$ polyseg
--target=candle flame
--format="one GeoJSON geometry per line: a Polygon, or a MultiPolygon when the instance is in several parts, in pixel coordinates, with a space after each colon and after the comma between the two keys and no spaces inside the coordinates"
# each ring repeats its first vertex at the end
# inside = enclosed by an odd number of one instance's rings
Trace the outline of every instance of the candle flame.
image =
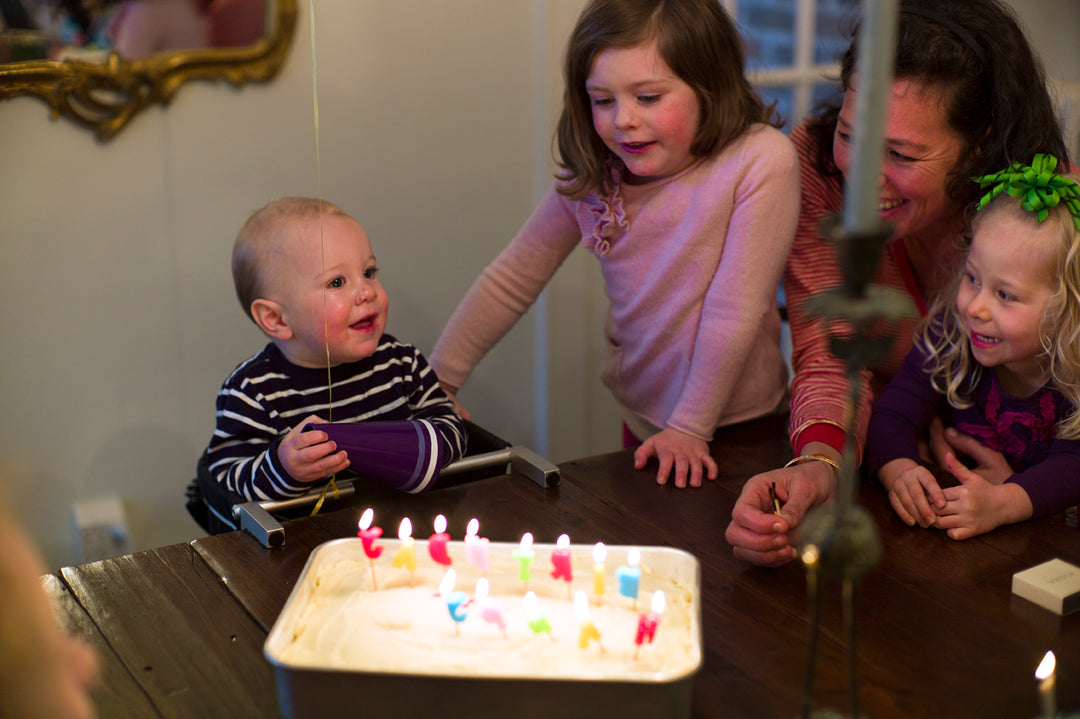
{"type": "Polygon", "coordinates": [[[595,563],[602,564],[605,562],[607,552],[606,547],[603,542],[597,542],[594,546],[592,555],[595,563]]]}
{"type": "Polygon", "coordinates": [[[566,533],[559,535],[556,542],[556,546],[561,549],[565,549],[569,547],[570,543],[570,539],[566,533]]]}
{"type": "Polygon", "coordinates": [[[525,532],[522,536],[520,543],[520,549],[525,550],[530,549],[533,542],[533,536],[531,532],[525,532]]]}
{"type": "Polygon", "coordinates": [[[439,585],[438,591],[440,596],[444,596],[444,597],[453,591],[456,580],[456,573],[454,569],[450,568],[446,572],[439,585]]]}
{"type": "Polygon", "coordinates": [[[534,591],[530,590],[525,595],[523,599],[523,606],[527,615],[533,615],[537,612],[538,606],[538,600],[534,591]]]}
{"type": "Polygon", "coordinates": [[[664,611],[666,604],[666,596],[662,590],[657,590],[653,595],[651,603],[652,613],[659,615],[664,611]]]}
{"type": "Polygon", "coordinates": [[[411,520],[407,517],[403,518],[399,526],[398,535],[399,539],[403,541],[410,538],[412,534],[412,529],[411,520]]]}
{"type": "Polygon", "coordinates": [[[369,507],[363,512],[358,524],[358,528],[362,530],[368,529],[372,525],[374,510],[369,507]]]}
{"type": "Polygon", "coordinates": [[[476,537],[478,533],[479,522],[477,518],[473,518],[468,521],[466,532],[466,536],[476,537]]]}
{"type": "Polygon", "coordinates": [[[588,599],[584,591],[579,589],[575,592],[573,602],[573,608],[575,616],[579,621],[585,621],[589,616],[589,604],[588,599]]]}
{"type": "Polygon", "coordinates": [[[627,564],[631,567],[637,566],[640,561],[640,551],[637,547],[630,549],[627,555],[627,564]]]}
{"type": "Polygon", "coordinates": [[[489,580],[485,577],[480,577],[477,581],[475,592],[475,596],[478,602],[486,599],[489,593],[489,580]]]}
{"type": "Polygon", "coordinates": [[[437,533],[441,533],[445,532],[447,526],[447,522],[446,517],[442,514],[438,514],[434,520],[434,531],[437,533]]]}
{"type": "Polygon", "coordinates": [[[1052,651],[1048,651],[1044,656],[1036,671],[1035,676],[1040,681],[1048,678],[1054,674],[1056,666],[1056,661],[1055,656],[1052,651]]]}

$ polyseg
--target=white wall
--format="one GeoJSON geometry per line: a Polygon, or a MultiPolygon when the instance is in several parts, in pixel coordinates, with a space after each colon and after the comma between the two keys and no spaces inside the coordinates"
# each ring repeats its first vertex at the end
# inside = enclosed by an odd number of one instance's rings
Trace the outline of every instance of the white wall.
{"type": "MultiPolygon", "coordinates": [[[[299,27],[283,71],[273,83],[236,89],[226,84],[199,83],[183,87],[171,106],[144,112],[107,145],[67,120],[50,121],[45,104],[29,96],[0,102],[0,206],[3,361],[0,390],[5,410],[0,426],[0,448],[16,508],[53,566],[76,562],[70,507],[78,500],[118,494],[124,503],[137,549],[194,538],[200,533],[183,508],[183,489],[213,428],[213,398],[226,373],[265,343],[234,300],[228,266],[231,242],[246,215],[276,195],[317,193],[308,2],[300,0],[299,27]]],[[[556,70],[567,18],[576,17],[581,2],[481,0],[318,0],[316,29],[322,193],[354,214],[370,232],[392,303],[389,330],[429,351],[446,319],[475,276],[523,223],[548,178],[550,73],[556,70]]],[[[534,324],[530,314],[492,354],[462,395],[478,421],[514,441],[536,446],[535,389],[534,324]]]]}

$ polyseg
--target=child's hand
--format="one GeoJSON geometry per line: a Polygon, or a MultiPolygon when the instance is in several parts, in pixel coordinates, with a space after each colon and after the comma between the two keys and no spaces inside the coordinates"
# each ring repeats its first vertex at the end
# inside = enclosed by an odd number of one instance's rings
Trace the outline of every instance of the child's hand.
{"type": "Polygon", "coordinates": [[[944,493],[947,503],[943,510],[939,511],[938,527],[946,529],[949,537],[958,540],[970,538],[990,531],[1002,525],[1022,521],[1032,516],[1033,507],[1027,493],[1018,484],[992,484],[975,472],[967,468],[951,453],[946,456],[946,467],[960,482],[960,486],[947,488],[944,493]]]}
{"type": "Polygon", "coordinates": [[[675,487],[685,488],[688,476],[690,486],[695,487],[701,486],[703,467],[707,470],[708,479],[713,480],[717,477],[718,471],[717,466],[710,454],[708,444],[703,440],[673,429],[667,428],[647,439],[634,453],[634,469],[642,469],[650,457],[655,456],[659,462],[659,468],[656,478],[658,484],[665,484],[673,467],[675,487]]]}
{"type": "Polygon", "coordinates": [[[938,514],[946,505],[946,497],[933,475],[927,468],[909,459],[900,458],[887,463],[878,471],[878,476],[883,485],[889,492],[890,503],[900,518],[910,526],[916,523],[925,528],[934,525],[937,520],[938,514]]]}
{"type": "Polygon", "coordinates": [[[278,448],[278,457],[287,472],[295,479],[301,482],[310,483],[346,469],[350,464],[345,451],[336,451],[336,444],[321,430],[302,431],[307,424],[320,424],[326,421],[312,414],[292,427],[283,439],[278,448]]]}
{"type": "Polygon", "coordinates": [[[960,432],[952,427],[945,429],[939,419],[935,417],[930,426],[930,448],[939,467],[946,467],[946,455],[950,453],[965,455],[974,460],[978,465],[971,470],[992,484],[1003,484],[1014,472],[1007,459],[1002,453],[984,445],[976,438],[960,432]]]}

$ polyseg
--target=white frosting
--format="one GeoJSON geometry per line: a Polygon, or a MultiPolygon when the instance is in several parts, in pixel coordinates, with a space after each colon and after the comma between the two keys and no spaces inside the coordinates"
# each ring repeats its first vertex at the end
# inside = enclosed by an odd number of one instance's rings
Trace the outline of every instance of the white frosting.
{"type": "Polygon", "coordinates": [[[596,600],[591,546],[573,546],[573,584],[551,578],[553,545],[536,545],[528,589],[536,592],[539,610],[549,621],[552,632],[535,634],[527,622],[524,600],[526,586],[519,580],[519,564],[511,555],[517,544],[495,543],[490,544],[489,600],[498,604],[505,622],[506,636],[497,624],[483,620],[474,595],[480,572],[466,563],[463,543],[450,541],[450,553],[457,576],[455,589],[469,595],[468,617],[458,626],[437,590],[447,568],[432,561],[423,538],[414,543],[418,567],[414,573],[391,566],[399,540],[379,540],[385,551],[373,564],[377,589],[372,589],[372,568],[357,538],[331,541],[317,548],[267,642],[267,657],[286,666],[378,672],[487,677],[610,679],[632,681],[669,681],[696,671],[701,661],[697,574],[697,562],[690,554],[665,548],[642,548],[641,575],[636,610],[632,600],[619,594],[614,570],[626,561],[627,547],[610,546],[604,567],[605,593],[596,600]],[[650,600],[657,589],[664,590],[666,602],[653,643],[635,644],[640,615],[650,613],[650,600]],[[594,641],[579,649],[581,623],[574,613],[570,590],[584,590],[590,599],[589,619],[600,633],[600,646],[594,641]]]}

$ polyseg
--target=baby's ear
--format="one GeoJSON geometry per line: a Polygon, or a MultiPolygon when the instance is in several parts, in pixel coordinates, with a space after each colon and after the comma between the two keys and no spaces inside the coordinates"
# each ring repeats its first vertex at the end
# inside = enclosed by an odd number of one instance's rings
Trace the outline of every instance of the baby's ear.
{"type": "Polygon", "coordinates": [[[280,304],[270,300],[260,298],[252,302],[251,309],[252,316],[256,324],[268,335],[274,339],[284,341],[292,338],[293,333],[285,319],[280,304]]]}

